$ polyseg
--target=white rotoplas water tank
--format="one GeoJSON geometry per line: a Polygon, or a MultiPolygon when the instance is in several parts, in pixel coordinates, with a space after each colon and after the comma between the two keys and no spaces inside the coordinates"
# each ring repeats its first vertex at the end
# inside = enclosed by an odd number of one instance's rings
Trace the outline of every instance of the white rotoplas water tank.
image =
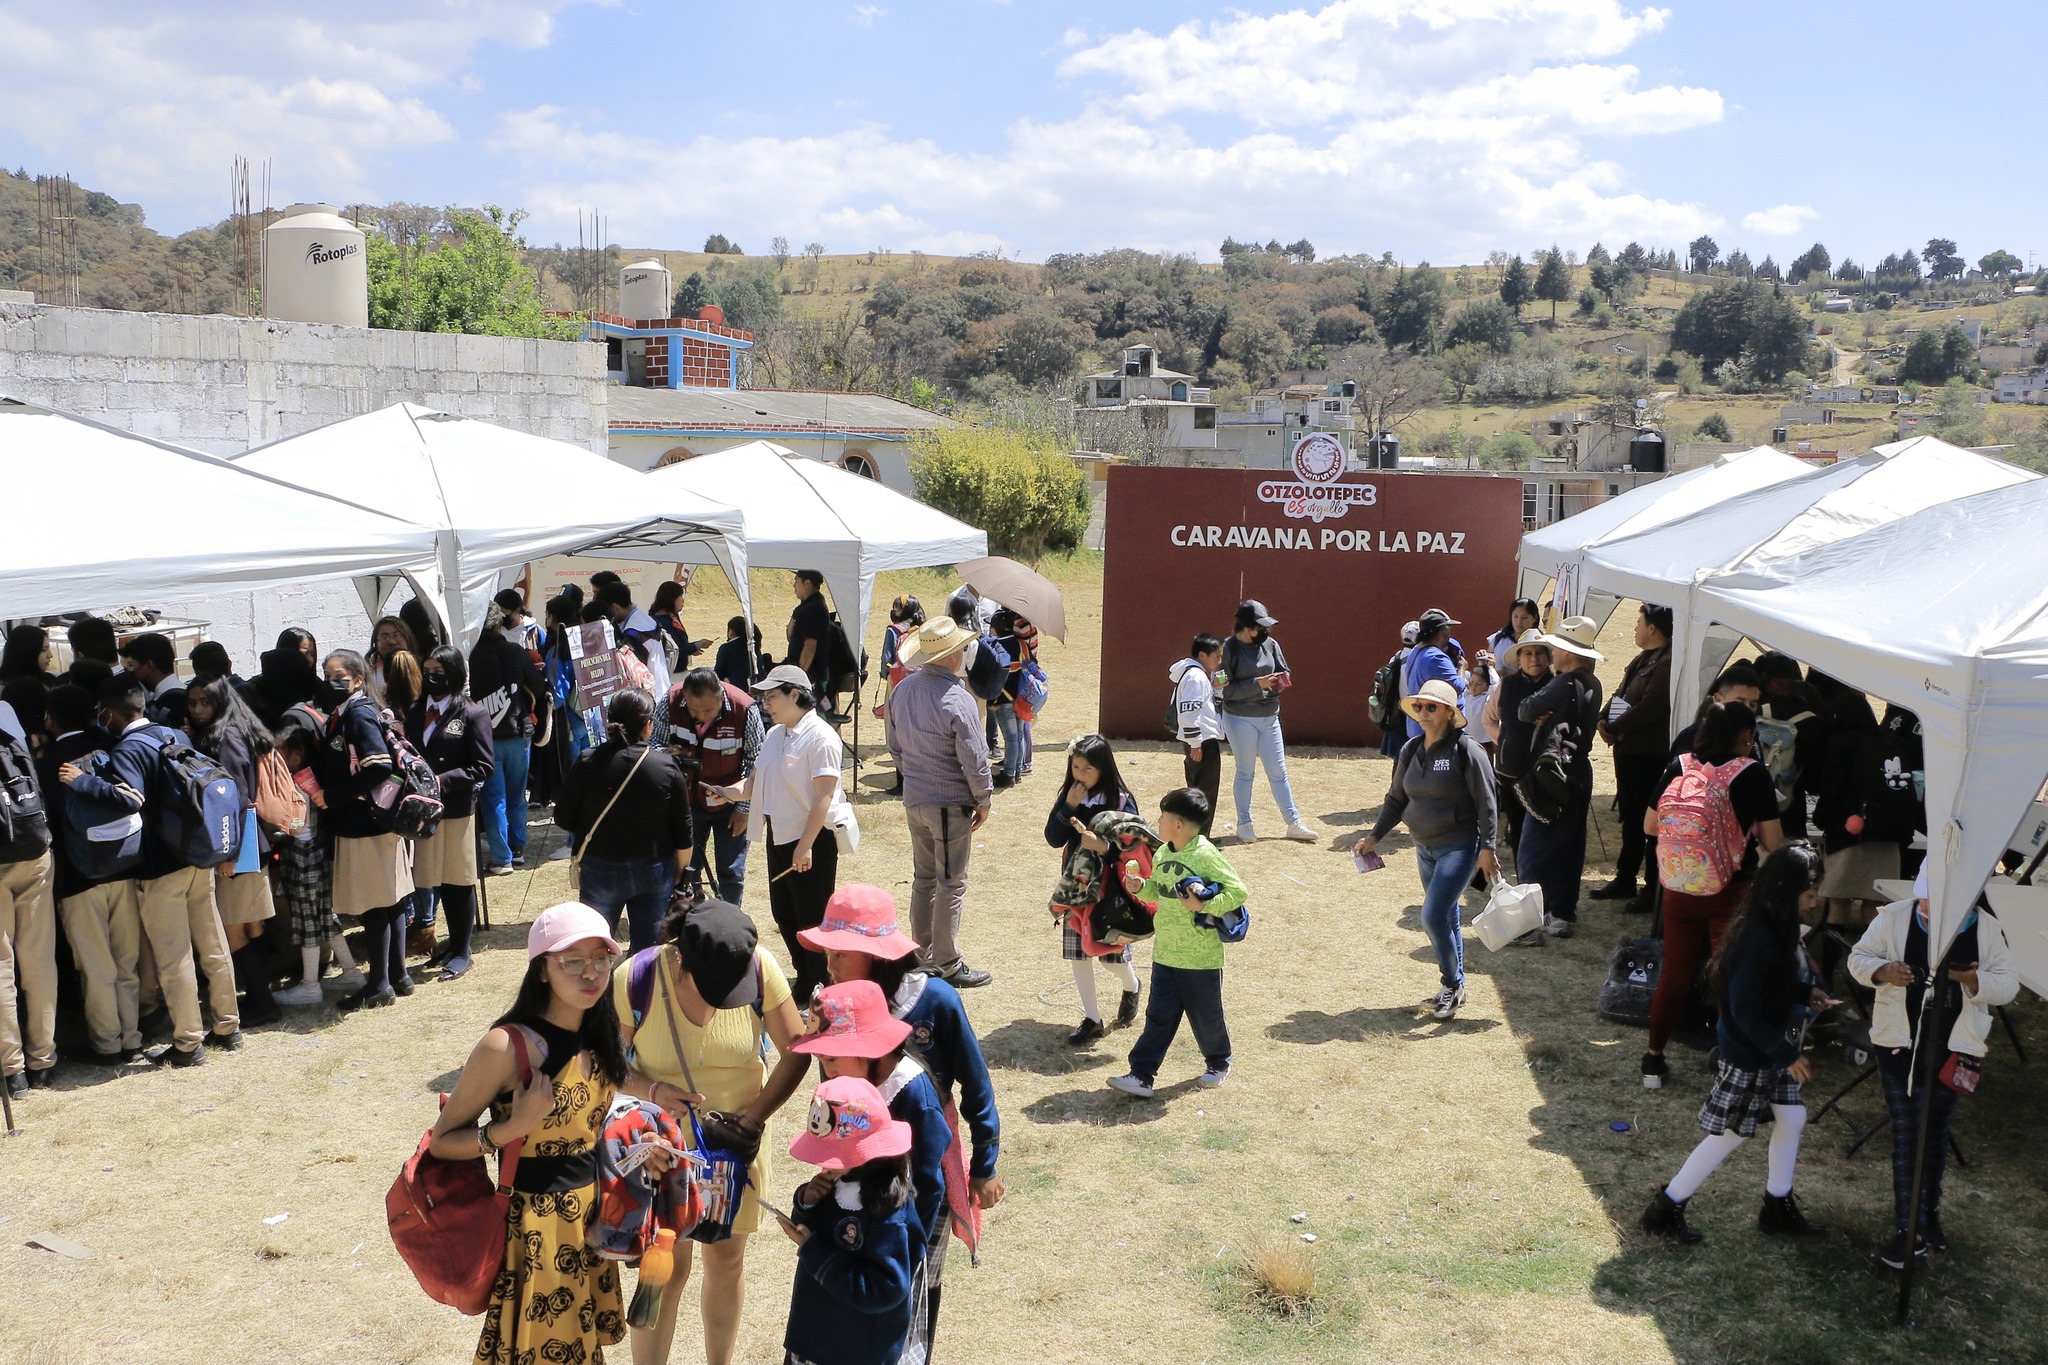
{"type": "Polygon", "coordinates": [[[627,266],[621,271],[619,293],[619,315],[631,320],[664,319],[668,317],[674,293],[671,274],[659,261],[647,260],[627,266]]]}
{"type": "Polygon", "coordinates": [[[338,215],[333,205],[295,204],[284,210],[282,217],[264,230],[262,300],[265,316],[277,319],[368,327],[366,234],[338,215]]]}

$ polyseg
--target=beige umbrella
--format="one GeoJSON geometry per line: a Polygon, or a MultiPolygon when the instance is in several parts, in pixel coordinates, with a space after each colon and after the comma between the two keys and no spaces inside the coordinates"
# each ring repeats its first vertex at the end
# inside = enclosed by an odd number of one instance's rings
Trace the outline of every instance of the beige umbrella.
{"type": "Polygon", "coordinates": [[[957,565],[964,581],[978,593],[1001,604],[1027,619],[1042,633],[1064,642],[1065,621],[1063,596],[1055,585],[1036,571],[1009,558],[996,556],[961,562],[957,565]]]}

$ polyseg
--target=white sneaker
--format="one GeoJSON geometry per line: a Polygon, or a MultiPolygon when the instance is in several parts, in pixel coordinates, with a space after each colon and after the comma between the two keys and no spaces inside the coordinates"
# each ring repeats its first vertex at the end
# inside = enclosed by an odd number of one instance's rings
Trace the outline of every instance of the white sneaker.
{"type": "Polygon", "coordinates": [[[1250,843],[1256,841],[1257,837],[1253,826],[1248,823],[1241,823],[1236,827],[1235,837],[1239,843],[1250,843]]]}
{"type": "Polygon", "coordinates": [[[320,984],[322,991],[329,994],[349,994],[362,990],[367,984],[367,979],[360,970],[353,970],[324,980],[320,984]]]}
{"type": "Polygon", "coordinates": [[[1570,938],[1574,931],[1573,922],[1554,916],[1546,916],[1543,931],[1546,935],[1556,938],[1570,938]]]}
{"type": "Polygon", "coordinates": [[[326,995],[319,982],[302,982],[290,988],[273,992],[273,999],[280,1005],[298,1007],[314,1006],[322,1003],[326,995]]]}
{"type": "Polygon", "coordinates": [[[1434,1018],[1438,1020],[1449,1020],[1454,1018],[1459,1008],[1467,1001],[1466,986],[1460,984],[1457,988],[1442,990],[1436,999],[1434,1018]]]}
{"type": "Polygon", "coordinates": [[[1284,836],[1288,840],[1311,843],[1320,843],[1320,836],[1317,832],[1298,822],[1287,825],[1284,836]]]}
{"type": "Polygon", "coordinates": [[[1131,1096],[1148,1099],[1153,1098],[1155,1093],[1153,1088],[1137,1079],[1134,1075],[1128,1074],[1111,1079],[1108,1083],[1110,1087],[1131,1096]]]}
{"type": "Polygon", "coordinates": [[[1213,1068],[1204,1072],[1198,1079],[1198,1085],[1203,1088],[1213,1089],[1222,1086],[1230,1074],[1231,1068],[1227,1065],[1220,1068],[1213,1068]]]}

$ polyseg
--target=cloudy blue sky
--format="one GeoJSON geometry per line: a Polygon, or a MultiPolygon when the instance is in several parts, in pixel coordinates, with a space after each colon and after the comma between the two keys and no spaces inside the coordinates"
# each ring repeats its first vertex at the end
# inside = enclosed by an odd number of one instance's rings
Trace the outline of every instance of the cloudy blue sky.
{"type": "Polygon", "coordinates": [[[1946,235],[1972,260],[1996,247],[2048,260],[2042,172],[2041,0],[1961,0],[1934,9],[1897,0],[1668,0],[1333,0],[1300,8],[973,0],[702,4],[645,0],[366,0],[322,5],[0,0],[0,162],[57,171],[145,206],[153,226],[172,232],[224,217],[232,156],[273,159],[273,200],[497,202],[530,210],[533,240],[573,239],[578,209],[602,209],[623,244],[682,248],[720,230],[757,252],[776,234],[838,250],[1000,251],[1024,257],[1125,245],[1214,255],[1222,236],[1309,238],[1320,248],[1456,263],[1559,241],[1682,245],[1698,232],[1782,261],[1816,239],[1861,261],[1946,235]]]}

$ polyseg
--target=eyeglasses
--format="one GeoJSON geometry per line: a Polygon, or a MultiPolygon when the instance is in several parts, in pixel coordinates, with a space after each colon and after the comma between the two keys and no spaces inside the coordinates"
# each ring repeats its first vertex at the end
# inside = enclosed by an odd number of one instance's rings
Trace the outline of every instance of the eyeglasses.
{"type": "Polygon", "coordinates": [[[552,958],[565,973],[573,976],[604,975],[610,973],[620,959],[615,955],[602,955],[588,958],[582,957],[556,956],[552,958]]]}

